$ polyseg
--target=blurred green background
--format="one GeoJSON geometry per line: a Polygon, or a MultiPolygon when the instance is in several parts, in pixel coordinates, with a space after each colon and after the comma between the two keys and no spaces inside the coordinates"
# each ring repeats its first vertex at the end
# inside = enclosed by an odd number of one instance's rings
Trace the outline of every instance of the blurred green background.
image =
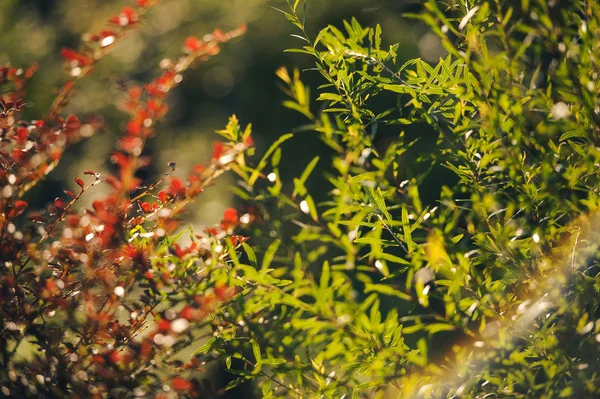
{"type": "MultiPolygon", "coordinates": [[[[230,30],[243,23],[248,25],[248,34],[225,45],[219,55],[187,72],[182,83],[169,97],[170,111],[166,120],[158,125],[157,134],[146,148],[156,161],[143,178],[156,181],[171,160],[178,164],[177,176],[185,176],[191,166],[210,159],[212,141],[218,138],[213,131],[224,128],[230,114],[236,114],[243,125],[252,123],[259,156],[279,136],[306,122],[301,116],[280,106],[284,98],[274,71],[281,66],[310,68],[312,61],[309,56],[282,52],[287,48],[301,46],[301,41],[289,36],[296,31],[283,15],[267,6],[286,8],[285,0],[162,0],[141,27],[116,46],[113,52],[99,63],[97,71],[83,83],[65,112],[83,115],[93,113],[102,115],[107,123],[102,132],[71,149],[59,166],[27,199],[31,204],[40,206],[61,195],[63,189],[73,189],[73,177],[82,175],[85,168],[104,173],[112,170],[108,160],[116,139],[128,116],[114,107],[115,103],[122,95],[122,87],[147,82],[160,73],[158,65],[163,58],[178,58],[185,38],[191,35],[200,37],[216,29],[230,30]]],[[[40,69],[28,87],[26,119],[42,118],[53,99],[53,89],[66,80],[59,51],[64,47],[77,47],[83,33],[101,30],[108,19],[134,0],[0,0],[0,65],[8,63],[21,68],[38,61],[40,69]]],[[[435,62],[444,52],[437,38],[419,23],[402,17],[403,12],[419,12],[419,0],[309,0],[307,25],[312,36],[329,23],[343,28],[342,20],[355,16],[362,25],[382,24],[385,44],[399,43],[400,63],[416,56],[435,62]]],[[[315,155],[327,155],[328,150],[315,133],[306,132],[285,144],[281,180],[291,188],[293,176],[298,176],[315,155]]],[[[229,175],[219,180],[216,187],[205,192],[190,210],[189,222],[197,228],[219,221],[224,210],[236,202],[229,188],[236,177],[229,175]]],[[[318,201],[330,188],[325,179],[311,179],[308,187],[318,201]]],[[[303,79],[316,97],[316,89],[323,82],[317,72],[304,72],[303,79]]],[[[83,201],[85,206],[109,188],[100,185],[83,201]]],[[[384,128],[382,135],[395,136],[399,131],[398,126],[384,128]]],[[[425,127],[413,126],[412,134],[427,136],[425,127]]],[[[230,397],[250,397],[238,389],[230,397]]],[[[320,163],[321,170],[328,167],[327,156],[320,163]]],[[[388,108],[396,106],[392,97],[389,104],[378,104],[388,108]]],[[[226,383],[227,376],[221,373],[223,380],[214,384],[226,383]]],[[[425,148],[436,139],[424,140],[425,148]]]]}

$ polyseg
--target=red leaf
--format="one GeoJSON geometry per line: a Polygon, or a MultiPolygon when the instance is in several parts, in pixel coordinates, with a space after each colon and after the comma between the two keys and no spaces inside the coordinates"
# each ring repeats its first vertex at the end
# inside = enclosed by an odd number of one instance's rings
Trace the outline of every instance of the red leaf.
{"type": "Polygon", "coordinates": [[[131,7],[124,7],[119,15],[114,17],[109,20],[111,23],[122,26],[126,26],[131,24],[137,21],[138,15],[136,11],[131,7]]]}
{"type": "Polygon", "coordinates": [[[212,158],[215,159],[220,159],[224,152],[224,148],[223,143],[219,142],[214,142],[213,145],[213,149],[212,158]]]}
{"type": "Polygon", "coordinates": [[[236,290],[235,287],[231,287],[224,284],[220,284],[216,286],[215,285],[214,290],[215,294],[219,300],[224,301],[228,300],[229,299],[234,295],[236,290]]]}
{"type": "Polygon", "coordinates": [[[101,355],[94,355],[92,358],[92,362],[93,362],[99,365],[103,365],[107,362],[106,361],[101,355]]]}
{"type": "Polygon", "coordinates": [[[159,201],[163,203],[170,201],[170,195],[167,191],[163,190],[158,193],[158,195],[159,201]]]}
{"type": "Polygon", "coordinates": [[[193,387],[192,382],[182,377],[177,377],[173,379],[172,384],[173,389],[177,391],[183,392],[188,391],[193,387]]]}
{"type": "Polygon", "coordinates": [[[235,247],[236,246],[249,240],[249,237],[245,237],[240,235],[232,235],[231,237],[232,243],[235,247]]]}
{"type": "Polygon", "coordinates": [[[127,128],[127,132],[132,135],[138,135],[141,133],[142,127],[141,123],[136,120],[132,120],[128,123],[127,128]]]}
{"type": "Polygon", "coordinates": [[[180,317],[187,319],[189,321],[195,320],[198,312],[198,311],[192,307],[190,306],[185,306],[180,312],[180,317]]]}
{"type": "Polygon", "coordinates": [[[13,208],[9,214],[9,218],[12,218],[17,216],[23,213],[26,208],[27,208],[28,204],[26,201],[22,200],[17,200],[13,206],[13,208]]]}
{"type": "Polygon", "coordinates": [[[120,354],[116,351],[111,351],[111,354],[110,352],[109,357],[112,363],[114,364],[118,364],[122,359],[120,354]]]}
{"type": "Polygon", "coordinates": [[[74,115],[69,115],[71,116],[68,116],[66,121],[65,123],[67,127],[67,128],[74,129],[78,129],[81,125],[81,123],[78,117],[74,115]]]}
{"type": "Polygon", "coordinates": [[[221,220],[225,223],[230,224],[236,224],[238,221],[238,214],[236,209],[232,208],[228,208],[224,213],[223,220],[221,220]]]}
{"type": "Polygon", "coordinates": [[[176,195],[180,193],[184,190],[184,186],[182,181],[179,179],[175,177],[171,178],[171,183],[169,187],[169,192],[174,195],[176,195]]]}
{"type": "Polygon", "coordinates": [[[184,43],[184,51],[188,53],[194,53],[202,49],[205,45],[205,43],[197,38],[192,36],[191,36],[187,38],[186,39],[184,43]]]}
{"type": "Polygon", "coordinates": [[[205,166],[201,164],[198,164],[194,166],[193,169],[196,174],[201,175],[206,169],[206,167],[205,166]]]}
{"type": "Polygon", "coordinates": [[[166,332],[169,331],[171,324],[171,323],[169,320],[165,319],[160,319],[162,320],[158,321],[157,326],[158,330],[162,332],[166,332]]]}
{"type": "Polygon", "coordinates": [[[57,197],[54,201],[54,203],[55,207],[62,210],[63,208],[64,210],[67,205],[64,200],[63,200],[59,197],[57,197]]]}
{"type": "Polygon", "coordinates": [[[84,185],[84,181],[82,179],[78,178],[74,178],[75,183],[83,189],[84,185]]]}
{"type": "Polygon", "coordinates": [[[61,56],[67,60],[83,66],[91,64],[93,61],[92,59],[72,49],[66,48],[65,48],[61,50],[61,56]]]}
{"type": "Polygon", "coordinates": [[[92,204],[92,206],[96,212],[100,212],[105,210],[106,207],[104,202],[100,200],[95,200],[92,204]]]}
{"type": "Polygon", "coordinates": [[[151,206],[149,203],[140,201],[138,199],[138,204],[141,209],[146,213],[150,212],[151,210],[151,206]]]}
{"type": "Polygon", "coordinates": [[[26,128],[19,128],[17,132],[18,140],[19,145],[24,145],[27,140],[29,133],[28,129],[26,128]]]}

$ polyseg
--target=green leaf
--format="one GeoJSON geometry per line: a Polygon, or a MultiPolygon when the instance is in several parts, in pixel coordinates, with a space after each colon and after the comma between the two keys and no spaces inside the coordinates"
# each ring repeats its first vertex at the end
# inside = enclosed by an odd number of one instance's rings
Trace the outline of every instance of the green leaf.
{"type": "Polygon", "coordinates": [[[297,38],[302,40],[310,44],[310,43],[305,37],[295,34],[290,34],[291,37],[297,38]]]}
{"type": "Polygon", "coordinates": [[[560,136],[559,140],[560,142],[565,141],[569,139],[576,138],[581,138],[586,137],[586,131],[583,129],[578,128],[578,129],[571,130],[564,133],[560,136]]]}
{"type": "Polygon", "coordinates": [[[262,356],[260,347],[258,343],[255,339],[251,339],[250,341],[252,346],[253,353],[257,363],[261,363],[262,361],[262,356]]]}
{"type": "Polygon", "coordinates": [[[400,257],[387,253],[383,253],[379,256],[384,260],[400,264],[407,265],[412,264],[408,261],[400,257]]]}
{"type": "Polygon", "coordinates": [[[408,93],[414,93],[415,89],[410,87],[407,85],[392,84],[388,84],[386,85],[382,85],[383,89],[397,93],[403,94],[408,93]]]}
{"type": "Polygon", "coordinates": [[[307,0],[304,0],[303,9],[303,13],[302,26],[304,27],[306,25],[307,11],[307,0]]]}
{"type": "Polygon", "coordinates": [[[247,380],[246,378],[240,377],[241,378],[237,378],[230,382],[229,382],[225,388],[225,390],[230,390],[236,387],[247,380]]]}
{"type": "Polygon", "coordinates": [[[394,296],[406,301],[411,301],[412,297],[409,295],[390,286],[382,284],[366,284],[364,293],[376,292],[385,295],[394,296]]]}
{"type": "Polygon", "coordinates": [[[331,271],[330,266],[328,261],[325,261],[323,265],[320,280],[320,287],[321,289],[325,289],[329,287],[329,282],[331,274],[331,271]]]}
{"type": "Polygon", "coordinates": [[[262,270],[268,269],[273,260],[276,253],[281,243],[282,242],[278,239],[277,239],[268,247],[264,255],[261,267],[261,271],[262,270]]]}
{"type": "Polygon", "coordinates": [[[304,200],[304,202],[305,200],[308,207],[309,213],[312,219],[316,222],[318,222],[318,214],[316,206],[312,197],[313,196],[307,195],[304,200]]]}
{"type": "Polygon", "coordinates": [[[256,266],[258,263],[256,255],[254,251],[251,246],[245,243],[243,243],[242,246],[249,260],[252,264],[256,266]]]}
{"type": "Polygon", "coordinates": [[[376,50],[380,50],[382,41],[381,39],[382,31],[381,27],[378,23],[376,26],[375,33],[375,38],[374,36],[375,44],[374,42],[375,48],[376,50]]]}
{"type": "Polygon", "coordinates": [[[457,235],[453,237],[452,236],[451,242],[454,244],[458,243],[464,236],[464,234],[460,234],[458,235],[457,235]]]}
{"type": "Polygon", "coordinates": [[[195,350],[191,355],[206,354],[212,349],[212,345],[217,341],[216,337],[212,337],[208,339],[206,343],[195,350]]]}
{"type": "Polygon", "coordinates": [[[450,324],[444,323],[430,323],[425,326],[425,328],[429,333],[433,335],[439,332],[450,331],[452,331],[456,329],[456,327],[450,324]]]}
{"type": "Polygon", "coordinates": [[[300,309],[304,310],[311,313],[317,313],[315,308],[312,306],[290,295],[285,295],[281,297],[280,302],[282,304],[291,306],[300,309]]]}
{"type": "Polygon", "coordinates": [[[316,166],[320,158],[316,155],[311,161],[304,170],[299,179],[295,179],[295,188],[292,195],[292,200],[299,194],[303,195],[306,191],[304,187],[305,183],[316,166]]]}
{"type": "Polygon", "coordinates": [[[412,253],[414,249],[415,245],[414,241],[412,239],[411,231],[410,227],[410,223],[408,215],[408,211],[407,207],[402,207],[402,223],[404,235],[404,240],[407,245],[407,246],[409,253],[412,253]]]}
{"type": "Polygon", "coordinates": [[[262,170],[266,167],[268,159],[275,150],[284,142],[288,140],[293,137],[293,133],[283,135],[271,145],[259,163],[257,167],[253,172],[248,181],[249,186],[253,186],[260,175],[262,170]]]}
{"type": "Polygon", "coordinates": [[[322,39],[328,32],[329,31],[329,27],[325,27],[319,32],[314,42],[313,47],[316,47],[318,44],[322,39]]]}
{"type": "Polygon", "coordinates": [[[343,102],[343,100],[341,96],[335,93],[331,93],[326,92],[322,93],[321,93],[317,100],[320,101],[326,101],[343,102]]]}
{"type": "Polygon", "coordinates": [[[263,395],[267,395],[271,390],[271,380],[267,379],[266,379],[261,383],[262,385],[262,393],[263,395]]]}
{"type": "Polygon", "coordinates": [[[277,167],[279,165],[281,158],[282,153],[281,148],[278,148],[274,153],[271,160],[271,163],[273,167],[277,167]]]}
{"type": "Polygon", "coordinates": [[[301,53],[311,55],[315,55],[314,51],[303,49],[296,48],[293,48],[289,49],[285,49],[284,52],[287,53],[301,53]]]}
{"type": "Polygon", "coordinates": [[[349,184],[360,183],[364,183],[369,182],[369,183],[363,185],[371,185],[370,182],[373,182],[376,180],[378,173],[376,172],[364,172],[366,173],[361,173],[348,179],[347,182],[349,184]]]}

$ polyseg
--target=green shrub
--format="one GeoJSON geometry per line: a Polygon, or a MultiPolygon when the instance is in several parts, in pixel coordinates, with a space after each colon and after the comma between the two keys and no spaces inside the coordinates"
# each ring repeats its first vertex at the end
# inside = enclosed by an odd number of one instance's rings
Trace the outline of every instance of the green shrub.
{"type": "Polygon", "coordinates": [[[213,337],[196,353],[201,358],[221,357],[239,380],[256,379],[264,397],[386,397],[595,397],[600,391],[598,344],[600,340],[597,213],[600,117],[598,92],[599,6],[595,1],[426,1],[424,14],[408,16],[429,24],[449,54],[433,66],[417,58],[399,66],[396,45],[384,46],[380,27],[364,28],[355,19],[344,23],[344,32],[328,25],[315,36],[307,34],[307,3],[290,0],[283,14],[297,28],[302,47],[289,50],[313,57],[314,71],[322,75],[318,109],[296,71],[278,70],[289,99],[283,105],[303,114],[309,122],[292,134],[281,136],[256,166],[236,169],[243,182],[236,191],[252,211],[241,218],[250,223],[245,253],[235,254],[230,245],[230,279],[245,295],[215,316],[219,321],[213,337]],[[285,167],[286,141],[302,140],[307,131],[316,131],[333,152],[330,159],[315,158],[291,186],[279,180],[279,166],[285,167]],[[327,167],[328,193],[309,193],[306,184],[327,167]],[[404,133],[410,128],[421,130],[419,135],[404,133]]]}

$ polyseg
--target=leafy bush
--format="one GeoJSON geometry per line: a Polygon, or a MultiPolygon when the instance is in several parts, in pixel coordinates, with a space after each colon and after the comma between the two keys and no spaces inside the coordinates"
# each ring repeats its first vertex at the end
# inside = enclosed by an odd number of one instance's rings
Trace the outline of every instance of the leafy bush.
{"type": "Polygon", "coordinates": [[[240,288],[246,297],[215,316],[223,324],[197,353],[222,357],[241,380],[258,378],[264,397],[382,397],[388,394],[414,397],[594,397],[599,394],[599,323],[597,243],[599,98],[598,93],[598,4],[594,2],[498,1],[429,1],[422,15],[408,15],[429,24],[449,54],[433,66],[417,58],[399,66],[397,45],[383,46],[381,27],[364,28],[355,20],[344,22],[344,32],[330,25],[311,37],[307,32],[307,3],[291,0],[283,14],[297,28],[302,47],[288,51],[310,55],[324,82],[319,91],[320,108],[316,111],[297,71],[278,70],[289,98],[284,105],[304,115],[309,123],[298,130],[315,130],[334,153],[328,162],[315,157],[292,187],[279,180],[279,169],[286,152],[278,147],[293,135],[285,135],[269,149],[256,168],[241,168],[240,198],[251,203],[262,221],[249,232],[252,246],[241,259],[231,258],[231,275],[246,282],[240,288]],[[326,176],[331,188],[318,206],[306,183],[324,163],[332,167],[326,176]],[[402,129],[417,125],[423,133],[416,138],[402,129]]]}
{"type": "Polygon", "coordinates": [[[2,207],[0,253],[5,266],[0,269],[2,371],[0,381],[3,395],[207,396],[221,391],[198,378],[206,363],[219,361],[237,377],[226,389],[251,379],[263,397],[596,397],[600,391],[599,358],[598,180],[600,112],[597,61],[600,5],[595,2],[498,1],[424,1],[425,13],[411,16],[431,26],[449,55],[433,66],[418,59],[399,65],[398,45],[384,46],[380,27],[363,28],[356,19],[344,23],[344,32],[331,25],[310,36],[306,2],[288,0],[288,9],[281,11],[296,28],[302,48],[287,50],[310,56],[323,80],[316,107],[297,70],[278,69],[277,73],[289,98],[283,104],[307,118],[307,124],[279,138],[256,163],[243,155],[252,149],[251,127],[242,128],[234,116],[221,134],[227,143],[216,144],[210,164],[196,167],[186,182],[171,176],[173,165],[157,183],[145,184],[137,172],[148,163],[142,148],[166,110],[165,96],[193,61],[216,54],[219,43],[241,34],[216,32],[203,41],[189,37],[180,60],[164,63],[166,71],[152,83],[128,90],[123,106],[133,115],[113,157],[118,173],[108,179],[87,170],[89,182],[76,178],[81,191],[33,213],[21,197],[51,170],[67,146],[99,128],[102,120],[57,116],[76,83],[91,72],[96,61],[142,19],[151,2],[138,0],[139,9],[126,8],[112,21],[118,28],[92,36],[81,49],[63,51],[72,78],[61,90],[44,123],[19,121],[24,80],[33,70],[2,69],[2,207]],[[189,230],[189,244],[178,243],[186,231],[177,233],[177,215],[225,169],[236,172],[240,184],[233,189],[244,203],[243,211],[227,210],[220,225],[198,234],[189,230]],[[288,144],[315,131],[330,148],[330,160],[316,156],[292,185],[280,179],[288,144]],[[115,190],[88,210],[75,211],[76,200],[103,181],[115,190]],[[310,183],[324,170],[330,189],[325,193],[309,192],[310,183]],[[176,354],[192,345],[195,353],[181,361],[176,354]],[[39,224],[36,228],[19,219],[22,214],[39,224]]]}

